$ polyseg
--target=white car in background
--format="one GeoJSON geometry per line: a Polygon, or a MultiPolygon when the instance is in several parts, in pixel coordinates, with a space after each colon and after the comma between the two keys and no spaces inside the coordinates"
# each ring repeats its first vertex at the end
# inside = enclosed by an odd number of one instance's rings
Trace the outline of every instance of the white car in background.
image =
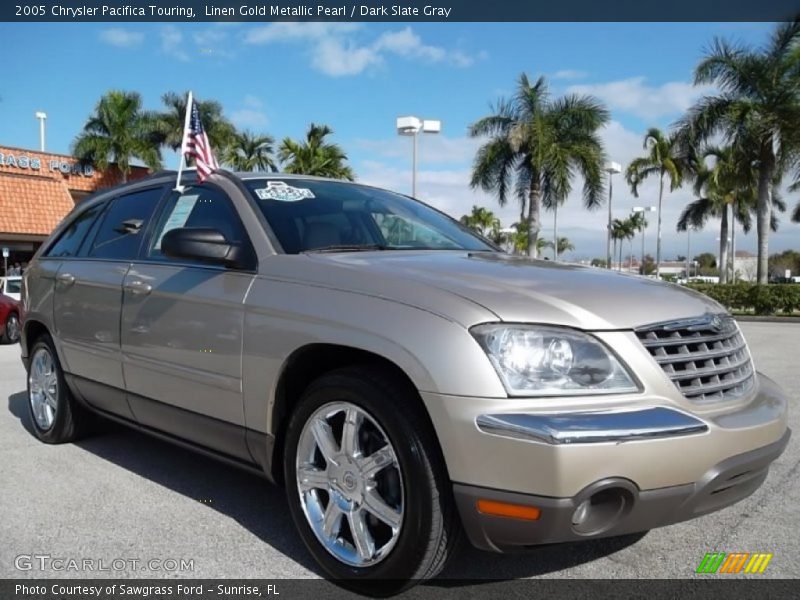
{"type": "Polygon", "coordinates": [[[22,280],[22,276],[8,276],[6,277],[0,278],[0,293],[4,294],[14,299],[19,302],[20,298],[22,280]]]}

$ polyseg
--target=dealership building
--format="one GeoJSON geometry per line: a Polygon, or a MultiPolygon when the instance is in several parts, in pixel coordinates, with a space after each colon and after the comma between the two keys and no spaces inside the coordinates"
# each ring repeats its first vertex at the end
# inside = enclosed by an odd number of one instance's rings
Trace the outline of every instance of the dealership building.
{"type": "MultiPolygon", "coordinates": [[[[50,233],[78,202],[95,191],[121,183],[121,175],[114,165],[102,172],[91,165],[86,165],[67,155],[48,153],[0,145],[0,247],[9,249],[8,265],[27,262],[50,233]]],[[[147,168],[132,167],[129,179],[139,178],[147,174],[147,168]]],[[[3,262],[0,258],[0,274],[2,274],[3,262]]]]}

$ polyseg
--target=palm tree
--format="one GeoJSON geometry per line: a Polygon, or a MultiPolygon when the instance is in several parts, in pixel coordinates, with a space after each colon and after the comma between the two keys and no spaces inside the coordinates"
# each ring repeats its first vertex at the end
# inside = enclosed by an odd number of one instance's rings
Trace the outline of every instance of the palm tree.
{"type": "MultiPolygon", "coordinates": [[[[181,148],[187,104],[188,92],[181,95],[173,92],[168,92],[161,97],[166,110],[158,114],[156,127],[161,139],[161,143],[175,151],[181,148]]],[[[219,153],[228,146],[236,128],[223,115],[222,105],[218,102],[211,100],[199,101],[195,96],[194,100],[197,105],[201,121],[208,137],[212,150],[219,153]]]]}
{"type": "Polygon", "coordinates": [[[678,123],[684,135],[691,140],[708,141],[721,135],[724,141],[740,148],[753,148],[757,154],[758,185],[757,190],[756,225],[758,240],[757,283],[768,283],[768,245],[773,203],[773,189],[789,167],[797,164],[797,156],[800,149],[800,54],[800,21],[795,20],[777,25],[767,45],[758,49],[717,39],[705,57],[695,69],[695,84],[713,84],[721,91],[718,95],[702,97],[678,123]]]}
{"type": "Polygon", "coordinates": [[[614,254],[617,250],[617,243],[619,243],[619,255],[618,270],[622,271],[622,262],[623,244],[624,240],[631,240],[635,235],[635,229],[631,219],[617,219],[612,220],[612,239],[614,243],[614,254]]]}
{"type": "MultiPolygon", "coordinates": [[[[558,237],[558,244],[556,249],[554,249],[554,260],[557,260],[559,256],[566,252],[573,251],[575,250],[575,247],[570,240],[566,237],[558,237]]],[[[552,240],[545,242],[544,246],[547,248],[554,248],[554,244],[552,240]]]]}
{"type": "Polygon", "coordinates": [[[627,218],[631,233],[630,242],[631,244],[629,265],[632,266],[633,248],[633,239],[637,233],[643,233],[648,225],[644,212],[634,212],[627,218]]]}
{"type": "Polygon", "coordinates": [[[597,207],[602,201],[604,150],[598,131],[610,118],[609,112],[595,97],[572,95],[552,99],[543,76],[531,84],[527,76],[521,74],[515,95],[508,100],[501,100],[493,109],[493,113],[472,124],[469,130],[471,137],[489,137],[477,152],[472,171],[471,186],[496,193],[500,206],[504,206],[512,193],[520,203],[520,223],[527,226],[529,257],[537,254],[541,207],[562,204],[572,190],[572,179],[577,171],[582,175],[584,204],[589,208],[597,207]]]}
{"type": "Polygon", "coordinates": [[[660,277],[662,210],[662,206],[665,176],[669,179],[670,191],[677,189],[682,183],[684,158],[679,154],[678,136],[666,134],[657,128],[650,128],[645,135],[643,147],[648,151],[646,155],[635,159],[631,162],[626,171],[626,179],[634,196],[638,198],[638,188],[643,181],[651,176],[657,176],[659,180],[659,189],[657,217],[656,277],[660,277]]]}
{"type": "Polygon", "coordinates": [[[354,177],[353,170],[346,164],[347,156],[338,144],[326,142],[325,138],[334,131],[326,125],[319,125],[311,123],[305,138],[301,143],[286,137],[282,142],[279,151],[279,158],[283,165],[283,170],[288,173],[303,174],[342,179],[353,181],[354,177]]]}
{"type": "MultiPolygon", "coordinates": [[[[690,227],[695,230],[702,230],[709,218],[720,218],[720,283],[726,283],[735,277],[734,262],[729,255],[729,248],[735,241],[735,223],[740,223],[745,233],[749,232],[752,226],[751,212],[756,211],[758,194],[758,171],[752,149],[747,148],[707,146],[701,154],[699,163],[693,169],[695,181],[694,190],[699,199],[688,204],[682,212],[677,225],[677,231],[685,231],[690,227]],[[712,157],[716,160],[711,168],[707,167],[703,160],[708,157],[712,157]]],[[[777,189],[772,189],[772,207],[778,212],[786,211],[786,207],[777,189]]],[[[779,224],[776,212],[771,213],[770,231],[777,231],[779,224]]]]}
{"type": "Polygon", "coordinates": [[[703,228],[709,217],[720,217],[720,283],[728,283],[728,252],[731,236],[730,219],[745,221],[746,230],[749,229],[749,220],[748,207],[754,206],[757,195],[757,172],[753,166],[753,158],[735,147],[707,146],[700,154],[700,160],[694,169],[694,190],[699,199],[688,204],[682,212],[677,225],[677,231],[686,231],[690,225],[695,230],[703,228]],[[712,156],[716,160],[711,168],[705,166],[704,160],[712,156]]]}
{"type": "MultiPolygon", "coordinates": [[[[529,240],[527,227],[524,223],[515,223],[511,225],[513,232],[509,234],[508,239],[513,253],[516,254],[528,253],[529,240]]],[[[545,240],[541,238],[537,240],[537,244],[541,244],[541,248],[537,248],[537,252],[540,252],[544,247],[545,240]]]]}
{"type": "Polygon", "coordinates": [[[493,212],[483,207],[473,205],[470,215],[464,215],[460,218],[460,222],[464,225],[472,229],[481,236],[490,237],[493,231],[500,229],[500,222],[493,212]]]}
{"type": "Polygon", "coordinates": [[[274,139],[267,135],[258,135],[246,130],[234,132],[222,154],[222,161],[237,171],[278,171],[273,158],[273,149],[274,139]]]}
{"type": "Polygon", "coordinates": [[[77,136],[72,145],[72,154],[81,161],[90,162],[103,170],[108,168],[114,162],[121,173],[122,181],[126,182],[130,172],[132,159],[138,159],[151,169],[161,169],[161,157],[158,138],[154,133],[154,115],[142,110],[142,98],[137,92],[110,91],[101,97],[94,111],[85,124],[82,132],[77,136]]]}

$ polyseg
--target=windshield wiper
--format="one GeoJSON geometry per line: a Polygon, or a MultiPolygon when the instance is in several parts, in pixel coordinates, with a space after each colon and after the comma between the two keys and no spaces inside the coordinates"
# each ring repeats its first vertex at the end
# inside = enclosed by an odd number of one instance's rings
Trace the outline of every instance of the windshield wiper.
{"type": "Polygon", "coordinates": [[[338,252],[356,252],[363,251],[386,250],[390,250],[389,246],[381,244],[338,244],[305,250],[304,253],[315,253],[338,252]]]}

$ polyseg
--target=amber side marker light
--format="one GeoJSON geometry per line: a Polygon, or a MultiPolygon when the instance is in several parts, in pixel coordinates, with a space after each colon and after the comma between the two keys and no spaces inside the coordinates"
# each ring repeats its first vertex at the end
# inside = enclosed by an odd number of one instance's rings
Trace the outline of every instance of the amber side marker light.
{"type": "Polygon", "coordinates": [[[539,508],[484,499],[479,499],[476,504],[478,512],[489,515],[533,521],[540,518],[541,512],[539,508]]]}

